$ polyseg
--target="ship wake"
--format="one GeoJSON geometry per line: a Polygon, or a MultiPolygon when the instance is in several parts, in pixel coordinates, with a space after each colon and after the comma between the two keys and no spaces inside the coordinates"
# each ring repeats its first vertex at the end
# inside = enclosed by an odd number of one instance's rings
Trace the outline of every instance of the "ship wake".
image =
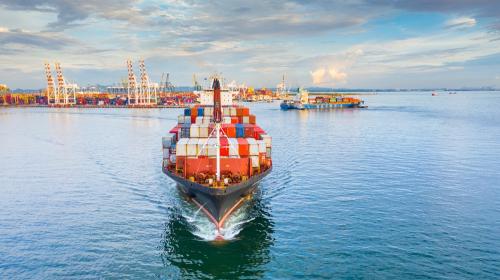
{"type": "Polygon", "coordinates": [[[248,215],[248,205],[246,204],[239,208],[228,218],[224,224],[224,227],[217,229],[216,225],[208,219],[201,210],[201,208],[183,207],[183,211],[182,215],[190,225],[192,234],[201,239],[206,241],[227,240],[231,240],[236,239],[237,235],[242,231],[245,225],[254,219],[248,215]]]}

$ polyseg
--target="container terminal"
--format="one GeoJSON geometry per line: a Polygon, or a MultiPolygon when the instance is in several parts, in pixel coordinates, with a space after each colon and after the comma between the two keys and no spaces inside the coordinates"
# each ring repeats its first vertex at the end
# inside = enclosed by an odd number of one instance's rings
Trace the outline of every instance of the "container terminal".
{"type": "MultiPolygon", "coordinates": [[[[193,77],[193,88],[176,88],[171,82],[169,73],[163,73],[159,83],[151,81],[147,72],[144,60],[139,60],[139,80],[136,76],[132,62],[129,58],[126,62],[128,78],[122,80],[120,85],[110,86],[104,88],[95,86],[85,87],[80,87],[75,83],[68,82],[63,73],[60,62],[54,63],[54,73],[50,64],[45,62],[44,67],[46,88],[38,91],[20,92],[11,92],[6,85],[0,83],[0,106],[21,106],[97,108],[183,108],[201,103],[202,86],[198,81],[195,74],[193,77]]],[[[285,81],[285,75],[274,90],[266,88],[257,89],[253,87],[249,87],[244,84],[238,85],[234,81],[230,83],[225,83],[226,88],[233,93],[233,99],[242,102],[272,102],[276,100],[285,100],[281,105],[281,109],[308,109],[316,107],[340,106],[344,108],[346,100],[343,94],[329,94],[318,96],[318,93],[307,94],[300,90],[296,93],[291,92],[285,81]],[[335,98],[340,96],[345,99],[333,102],[325,102],[331,100],[328,96],[335,98]],[[308,95],[317,96],[314,100],[308,99],[308,95]]],[[[354,106],[359,108],[363,101],[354,106]]],[[[357,98],[348,101],[356,102],[357,98]]]]}

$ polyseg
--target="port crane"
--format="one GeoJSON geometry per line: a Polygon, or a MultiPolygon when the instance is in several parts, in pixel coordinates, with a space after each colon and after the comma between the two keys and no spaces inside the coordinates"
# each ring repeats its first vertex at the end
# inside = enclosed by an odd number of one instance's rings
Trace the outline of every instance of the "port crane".
{"type": "Polygon", "coordinates": [[[71,84],[67,83],[64,77],[62,70],[61,64],[59,62],[55,62],[55,67],[57,82],[57,88],[55,85],[50,65],[49,63],[45,63],[45,71],[47,82],[47,87],[46,92],[48,105],[57,105],[55,106],[64,105],[76,105],[76,84],[71,84]]]}
{"type": "Polygon", "coordinates": [[[150,82],[148,74],[147,74],[144,60],[139,60],[140,83],[138,86],[133,67],[131,59],[127,60],[128,78],[128,82],[127,91],[129,103],[130,106],[153,106],[157,105],[158,101],[158,84],[152,83],[150,82]]]}

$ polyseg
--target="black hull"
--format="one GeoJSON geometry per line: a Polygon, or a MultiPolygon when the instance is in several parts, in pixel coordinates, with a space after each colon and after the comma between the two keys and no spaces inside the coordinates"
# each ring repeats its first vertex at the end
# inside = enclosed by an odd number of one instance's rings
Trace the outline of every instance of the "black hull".
{"type": "Polygon", "coordinates": [[[171,172],[165,168],[163,168],[163,172],[178,183],[178,188],[194,202],[199,207],[203,206],[204,211],[209,217],[215,223],[217,227],[221,227],[226,219],[244,200],[246,196],[250,194],[256,189],[259,182],[267,175],[271,172],[271,168],[270,168],[262,173],[251,177],[247,181],[222,189],[212,188],[190,181],[171,172]]]}

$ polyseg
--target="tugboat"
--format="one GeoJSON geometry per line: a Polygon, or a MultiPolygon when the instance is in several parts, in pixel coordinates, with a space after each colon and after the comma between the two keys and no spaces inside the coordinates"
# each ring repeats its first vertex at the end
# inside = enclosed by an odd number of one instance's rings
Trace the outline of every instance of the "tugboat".
{"type": "Polygon", "coordinates": [[[356,98],[349,97],[317,96],[313,99],[309,98],[309,92],[303,89],[299,88],[297,94],[294,99],[288,100],[284,100],[280,105],[281,110],[294,110],[317,109],[346,108],[365,108],[368,106],[364,106],[364,101],[356,98]]]}
{"type": "Polygon", "coordinates": [[[212,87],[199,92],[200,96],[200,105],[185,109],[184,114],[178,117],[178,125],[171,130],[169,135],[163,138],[163,158],[162,169],[164,173],[176,182],[178,187],[196,206],[200,208],[215,225],[221,238],[220,231],[230,215],[248,199],[256,189],[260,181],[272,171],[271,147],[271,137],[256,124],[256,116],[250,114],[249,108],[232,104],[233,92],[227,89],[221,89],[221,84],[218,78],[214,76],[212,87]]]}

